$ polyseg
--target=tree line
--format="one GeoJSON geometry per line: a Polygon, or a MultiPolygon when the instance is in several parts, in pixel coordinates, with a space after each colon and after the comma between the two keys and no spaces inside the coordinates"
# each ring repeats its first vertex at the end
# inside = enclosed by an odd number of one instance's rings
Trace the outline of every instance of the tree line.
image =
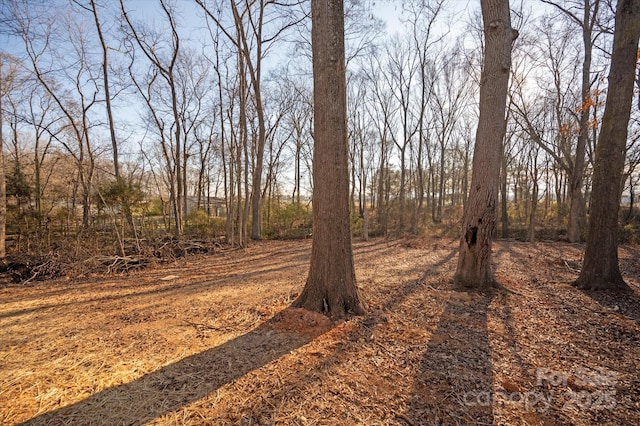
{"type": "MultiPolygon", "coordinates": [[[[315,139],[310,6],[308,1],[195,0],[191,3],[159,0],[152,5],[126,1],[60,0],[56,2],[4,2],[0,8],[3,37],[8,41],[0,59],[0,105],[7,194],[5,218],[9,232],[50,238],[51,229],[72,234],[104,226],[120,240],[135,238],[158,226],[180,238],[200,213],[231,244],[245,246],[249,240],[277,235],[278,227],[311,227],[311,195],[315,186],[312,159],[315,139]]],[[[452,2],[415,0],[395,3],[400,28],[385,28],[371,1],[349,0],[344,7],[349,199],[350,221],[362,236],[416,234],[432,224],[456,224],[465,211],[470,193],[484,56],[487,46],[480,10],[459,11],[452,2]]],[[[602,126],[612,48],[616,2],[606,0],[542,0],[511,5],[511,24],[518,36],[512,41],[496,203],[502,235],[524,230],[526,239],[534,240],[541,227],[552,228],[572,242],[584,240],[593,197],[594,164],[602,126]]],[[[624,195],[629,205],[626,218],[633,220],[640,156],[640,105],[632,109],[617,197],[624,195]]]]}

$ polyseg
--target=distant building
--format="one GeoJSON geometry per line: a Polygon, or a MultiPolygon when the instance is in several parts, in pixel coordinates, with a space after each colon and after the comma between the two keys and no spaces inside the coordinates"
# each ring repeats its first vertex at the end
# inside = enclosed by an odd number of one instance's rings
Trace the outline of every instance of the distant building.
{"type": "MultiPolygon", "coordinates": [[[[226,217],[226,207],[224,198],[214,197],[207,197],[201,200],[199,208],[202,210],[207,211],[211,216],[218,217],[226,217]]],[[[194,196],[187,196],[186,204],[187,208],[186,214],[190,214],[198,208],[198,197],[194,196]]]]}

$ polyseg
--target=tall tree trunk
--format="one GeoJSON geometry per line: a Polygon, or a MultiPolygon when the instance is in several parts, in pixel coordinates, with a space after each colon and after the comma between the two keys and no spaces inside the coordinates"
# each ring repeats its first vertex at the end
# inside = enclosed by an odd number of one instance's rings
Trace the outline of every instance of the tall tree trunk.
{"type": "MultiPolygon", "coordinates": [[[[118,145],[115,128],[115,123],[112,111],[109,77],[109,68],[108,47],[104,38],[96,4],[94,0],[91,0],[90,3],[102,52],[102,63],[103,83],[105,94],[105,107],[107,115],[107,120],[109,127],[109,133],[111,141],[114,171],[114,176],[117,183],[125,185],[121,175],[119,162],[118,145]]],[[[123,212],[126,218],[128,224],[135,238],[137,238],[135,225],[133,221],[133,216],[130,203],[129,192],[123,194],[122,202],[123,212]]]]}
{"type": "Polygon", "coordinates": [[[530,200],[531,204],[529,214],[528,226],[527,239],[530,242],[535,242],[535,233],[536,215],[538,204],[539,185],[538,182],[538,173],[537,158],[538,152],[536,151],[531,154],[532,155],[531,176],[531,183],[532,187],[530,200]]]}
{"type": "Polygon", "coordinates": [[[387,224],[388,211],[385,193],[386,195],[385,188],[386,176],[388,168],[387,153],[387,145],[385,135],[381,134],[381,151],[377,182],[378,200],[377,214],[378,224],[378,232],[386,237],[388,229],[387,224]]]}
{"type": "Polygon", "coordinates": [[[4,162],[4,153],[3,128],[2,99],[4,94],[3,81],[3,75],[2,70],[4,58],[2,54],[0,54],[0,259],[4,259],[6,256],[6,219],[7,215],[6,204],[6,184],[4,162]]]}
{"type": "MultiPolygon", "coordinates": [[[[180,49],[180,39],[175,20],[172,5],[165,0],[159,2],[165,16],[170,25],[171,39],[168,61],[165,65],[158,55],[153,45],[144,37],[144,33],[140,33],[131,21],[124,5],[124,1],[120,0],[120,9],[134,40],[144,54],[168,85],[171,99],[171,110],[173,117],[173,135],[174,139],[170,155],[163,142],[163,152],[170,180],[172,209],[175,217],[175,226],[174,234],[178,238],[183,234],[184,192],[184,184],[182,170],[182,144],[187,142],[182,128],[178,98],[179,97],[176,79],[176,65],[180,49]]],[[[145,100],[152,114],[156,114],[151,103],[150,94],[145,100]]],[[[159,125],[158,129],[162,133],[161,138],[165,139],[163,126],[159,125]]],[[[159,120],[155,117],[155,121],[159,124],[159,120]]]]}
{"type": "Polygon", "coordinates": [[[262,100],[260,91],[259,76],[258,80],[254,82],[254,89],[257,107],[256,107],[258,119],[258,134],[256,150],[256,159],[252,182],[251,205],[252,222],[251,227],[251,239],[260,241],[262,232],[261,221],[262,220],[261,213],[262,201],[261,197],[262,187],[262,178],[265,146],[266,142],[266,129],[262,104],[262,100]]]}
{"type": "Polygon", "coordinates": [[[617,249],[618,243],[618,214],[620,203],[620,191],[616,189],[621,186],[624,166],[628,126],[631,108],[640,33],[640,0],[620,0],[617,5],[614,41],[606,103],[599,139],[597,144],[594,168],[592,198],[587,241],[583,267],[575,284],[581,289],[619,289],[627,287],[619,270],[617,249]]]}
{"type": "MultiPolygon", "coordinates": [[[[242,141],[244,137],[242,134],[236,137],[235,155],[236,157],[236,191],[237,195],[236,200],[235,225],[236,229],[237,243],[240,247],[245,247],[245,241],[243,237],[244,224],[243,221],[243,213],[242,202],[243,204],[242,189],[243,176],[242,172],[243,170],[242,163],[242,141]]],[[[243,201],[248,202],[248,199],[243,201]]],[[[240,130],[241,134],[242,130],[240,130]]]]}
{"type": "Polygon", "coordinates": [[[230,160],[232,157],[232,148],[230,143],[229,148],[229,159],[227,159],[225,148],[227,141],[225,129],[224,111],[222,79],[220,69],[220,56],[219,37],[217,32],[214,40],[215,46],[215,69],[218,85],[218,91],[219,113],[220,137],[220,153],[223,171],[223,178],[225,205],[225,239],[228,244],[233,244],[234,235],[233,226],[233,209],[234,205],[233,194],[234,183],[233,182],[233,173],[234,167],[230,160]]]}
{"type": "Polygon", "coordinates": [[[342,0],[312,0],[312,39],[314,86],[314,138],[313,179],[313,238],[310,270],[304,289],[293,305],[314,311],[323,312],[333,318],[340,318],[350,314],[363,314],[364,310],[356,285],[351,243],[349,212],[349,182],[348,159],[345,56],[344,43],[344,9],[342,0]]]}
{"type": "Polygon", "coordinates": [[[464,217],[457,270],[454,278],[456,283],[464,287],[485,288],[494,286],[494,276],[491,266],[491,245],[496,219],[497,199],[503,140],[505,133],[505,112],[509,74],[511,63],[511,45],[518,33],[511,28],[509,4],[509,0],[482,0],[481,5],[484,25],[485,43],[484,63],[480,84],[480,112],[475,145],[471,186],[464,217]]]}
{"type": "Polygon", "coordinates": [[[238,170],[237,176],[238,180],[238,198],[242,200],[242,184],[244,184],[244,196],[243,203],[238,203],[238,215],[239,219],[238,232],[241,247],[245,247],[247,243],[247,233],[249,206],[250,208],[249,170],[251,166],[251,161],[249,157],[249,129],[247,117],[247,113],[249,102],[249,95],[246,74],[246,65],[245,56],[238,52],[239,68],[240,72],[239,77],[239,89],[240,93],[239,106],[239,135],[237,151],[237,158],[238,164],[242,164],[244,158],[244,167],[238,170]]]}
{"type": "Polygon", "coordinates": [[[468,193],[468,188],[469,184],[468,180],[469,170],[469,163],[470,147],[471,143],[470,138],[465,141],[464,165],[462,184],[462,192],[463,212],[466,208],[466,204],[468,193]]]}
{"type": "MultiPolygon", "coordinates": [[[[582,240],[582,234],[585,224],[585,201],[583,192],[583,188],[586,148],[588,133],[589,110],[588,101],[590,94],[591,39],[591,30],[585,25],[583,29],[584,58],[582,72],[582,96],[581,103],[580,127],[575,155],[574,166],[571,174],[570,189],[570,204],[568,232],[568,238],[570,242],[578,242],[582,240]]],[[[585,7],[585,19],[588,23],[589,9],[585,7]]]]}
{"type": "Polygon", "coordinates": [[[120,173],[118,147],[115,130],[115,124],[112,111],[109,78],[108,47],[104,38],[95,1],[91,0],[90,3],[96,27],[96,28],[102,51],[102,62],[103,82],[105,94],[105,107],[107,114],[107,119],[109,127],[109,131],[112,147],[114,172],[116,180],[120,180],[120,173]]]}
{"type": "MultiPolygon", "coordinates": [[[[266,138],[266,129],[261,89],[261,67],[263,55],[262,50],[263,46],[262,31],[264,21],[265,3],[261,0],[259,4],[257,22],[251,24],[255,33],[256,41],[255,64],[251,58],[251,50],[243,24],[243,16],[239,11],[235,1],[230,2],[236,27],[237,37],[236,45],[239,51],[239,55],[244,56],[244,64],[249,74],[253,91],[256,113],[258,121],[258,134],[257,142],[254,146],[255,150],[255,160],[252,181],[251,195],[246,199],[245,203],[251,202],[252,223],[251,232],[251,238],[258,241],[261,237],[261,212],[262,176],[266,138]]],[[[249,2],[247,2],[246,14],[251,15],[249,2]]],[[[245,217],[245,226],[249,219],[245,217]]]]}
{"type": "MultiPolygon", "coordinates": [[[[634,189],[633,174],[629,172],[629,191],[630,195],[629,206],[629,210],[626,216],[626,222],[630,221],[633,216],[634,210],[634,189]]],[[[639,79],[635,81],[639,84],[640,84],[640,79],[639,79]]]]}
{"type": "Polygon", "coordinates": [[[424,99],[421,103],[421,110],[419,122],[417,162],[416,167],[416,192],[417,204],[414,212],[414,216],[411,230],[412,234],[417,234],[421,221],[424,202],[424,178],[423,153],[423,149],[425,136],[424,125],[424,99]]]}
{"type": "Polygon", "coordinates": [[[440,146],[441,147],[439,169],[439,183],[438,190],[437,213],[437,222],[440,223],[442,222],[443,213],[444,195],[445,168],[445,162],[446,158],[445,153],[445,145],[444,138],[444,133],[441,137],[440,146]]]}
{"type": "Polygon", "coordinates": [[[508,192],[507,190],[508,164],[506,156],[503,152],[501,164],[501,183],[500,187],[501,197],[501,232],[502,238],[508,238],[509,233],[508,224],[508,192]]]}
{"type": "Polygon", "coordinates": [[[405,228],[405,214],[406,192],[406,171],[407,173],[406,164],[406,153],[405,149],[407,145],[405,141],[405,143],[400,149],[400,177],[399,200],[399,216],[398,231],[399,235],[403,235],[405,228]]]}

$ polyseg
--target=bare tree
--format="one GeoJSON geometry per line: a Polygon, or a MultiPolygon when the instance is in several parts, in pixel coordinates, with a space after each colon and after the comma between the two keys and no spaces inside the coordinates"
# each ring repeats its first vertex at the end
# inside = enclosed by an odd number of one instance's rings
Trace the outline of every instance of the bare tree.
{"type": "Polygon", "coordinates": [[[422,215],[422,211],[425,200],[425,179],[431,184],[431,175],[433,177],[430,141],[431,129],[428,123],[427,106],[433,92],[435,78],[433,71],[432,51],[445,36],[439,34],[435,34],[436,22],[443,10],[445,1],[437,0],[433,2],[416,1],[407,3],[405,7],[408,9],[410,16],[408,20],[411,24],[413,48],[418,52],[419,82],[420,89],[419,98],[418,123],[418,146],[416,156],[416,205],[412,219],[411,232],[416,234],[422,215]],[[425,172],[424,157],[426,153],[429,168],[431,172],[427,180],[425,178],[425,172]]]}
{"type": "Polygon", "coordinates": [[[527,240],[530,242],[535,242],[535,238],[536,216],[539,199],[539,176],[540,170],[538,164],[539,145],[530,144],[528,148],[527,159],[527,172],[530,186],[531,186],[529,202],[529,212],[528,223],[527,240]]]}
{"type": "Polygon", "coordinates": [[[391,138],[398,150],[400,158],[399,218],[398,230],[401,234],[405,231],[406,213],[407,178],[408,170],[407,163],[409,159],[408,155],[413,146],[414,138],[418,131],[419,121],[416,117],[416,113],[413,107],[414,102],[413,95],[418,82],[417,78],[419,59],[416,53],[412,48],[411,43],[401,39],[393,39],[387,46],[386,52],[388,59],[385,77],[389,80],[392,91],[396,100],[401,131],[399,137],[394,133],[390,133],[391,138]]]}
{"type": "Polygon", "coordinates": [[[314,81],[314,147],[313,170],[314,174],[313,203],[313,240],[310,269],[304,290],[292,305],[314,311],[323,312],[334,318],[340,318],[350,314],[363,314],[364,310],[356,285],[352,251],[349,212],[349,186],[346,97],[346,72],[344,38],[344,8],[342,0],[312,0],[312,38],[314,81]]]}
{"type": "Polygon", "coordinates": [[[288,96],[291,104],[287,111],[285,124],[290,130],[293,139],[294,173],[294,185],[292,195],[292,202],[300,204],[301,200],[302,183],[302,178],[304,174],[310,175],[309,171],[304,162],[307,153],[311,152],[312,146],[312,128],[311,130],[313,112],[312,89],[306,87],[305,82],[285,77],[285,83],[290,92],[288,96]]]}
{"type": "Polygon", "coordinates": [[[582,240],[582,234],[586,221],[586,209],[583,191],[585,162],[587,143],[589,135],[589,119],[591,103],[591,69],[595,32],[599,17],[600,0],[580,0],[572,1],[567,5],[548,0],[540,0],[544,3],[550,4],[559,10],[573,22],[581,28],[584,53],[581,74],[581,103],[578,109],[579,115],[579,132],[570,179],[570,206],[568,232],[569,242],[577,242],[582,240]],[[574,8],[582,9],[582,16],[572,10],[574,8]]]}
{"type": "Polygon", "coordinates": [[[109,48],[105,39],[97,7],[95,0],[90,0],[88,8],[77,0],[71,0],[82,8],[91,12],[93,16],[102,54],[102,70],[103,86],[105,93],[105,105],[107,116],[107,120],[109,128],[109,132],[112,148],[114,172],[117,181],[121,178],[118,152],[118,143],[116,135],[115,124],[113,113],[111,91],[111,86],[109,82],[109,65],[109,48]]]}
{"type": "Polygon", "coordinates": [[[113,167],[116,185],[120,190],[123,212],[131,231],[136,238],[137,236],[136,228],[134,224],[133,217],[129,200],[129,195],[125,189],[129,186],[124,181],[122,177],[118,149],[118,142],[116,134],[116,124],[113,111],[110,78],[110,61],[109,54],[110,48],[105,37],[103,27],[97,5],[95,0],[90,0],[88,5],[78,0],[71,0],[72,2],[91,14],[95,24],[95,28],[98,38],[102,56],[101,64],[102,72],[102,85],[104,92],[105,109],[107,117],[107,122],[109,130],[109,136],[111,143],[113,167]]]}
{"type": "Polygon", "coordinates": [[[638,44],[640,37],[640,0],[620,0],[617,5],[613,48],[606,105],[596,152],[593,181],[593,187],[588,234],[583,267],[575,284],[581,289],[619,289],[627,287],[619,270],[617,250],[618,242],[618,215],[622,184],[622,173],[624,168],[628,126],[632,103],[634,82],[638,56],[638,44]]]}
{"type": "Polygon", "coordinates": [[[216,95],[215,120],[219,133],[219,154],[221,165],[226,214],[225,223],[225,231],[226,241],[232,245],[236,244],[236,228],[237,224],[235,219],[236,201],[236,187],[235,183],[236,175],[235,153],[233,145],[235,139],[233,130],[234,126],[232,118],[236,102],[236,91],[237,73],[232,58],[238,55],[225,47],[225,40],[229,42],[218,25],[211,25],[208,19],[206,23],[212,42],[213,57],[206,58],[212,64],[215,75],[216,95]]]}
{"type": "MultiPolygon", "coordinates": [[[[580,58],[575,55],[574,35],[573,31],[552,18],[545,15],[534,29],[537,35],[535,39],[521,43],[520,51],[524,50],[514,70],[509,107],[514,126],[513,133],[520,129],[553,160],[554,184],[558,226],[564,222],[567,182],[575,169],[575,141],[579,127],[572,112],[576,103],[580,102],[580,94],[573,88],[573,82],[579,78],[580,58]],[[538,96],[530,96],[535,87],[526,86],[532,80],[537,82],[538,96]],[[533,77],[537,69],[541,69],[541,76],[533,77]]],[[[516,137],[512,147],[518,145],[516,137]]]]}
{"type": "Polygon", "coordinates": [[[280,187],[279,183],[280,175],[283,163],[283,152],[294,134],[294,130],[285,125],[288,115],[294,104],[289,94],[272,86],[271,87],[273,95],[265,105],[268,119],[266,123],[267,130],[267,171],[265,181],[265,185],[261,197],[266,203],[267,207],[266,214],[263,214],[266,220],[266,225],[270,227],[271,211],[271,204],[280,202],[280,187]]]}
{"type": "Polygon", "coordinates": [[[3,53],[0,53],[0,259],[4,259],[6,255],[6,223],[7,219],[6,200],[6,181],[5,172],[3,126],[4,128],[3,99],[8,88],[8,84],[4,82],[10,82],[11,78],[9,73],[5,73],[3,69],[7,55],[3,53]]]}
{"type": "Polygon", "coordinates": [[[367,100],[368,80],[362,72],[351,77],[351,85],[348,81],[348,97],[350,156],[351,163],[350,168],[352,174],[351,183],[351,200],[354,207],[357,197],[357,209],[352,207],[352,211],[358,213],[358,217],[362,220],[362,236],[367,241],[369,237],[369,201],[367,197],[367,188],[377,149],[374,136],[373,125],[370,115],[366,113],[365,104],[367,100]]]}
{"type": "MultiPolygon", "coordinates": [[[[180,236],[183,231],[184,193],[183,157],[185,137],[180,112],[179,90],[177,81],[177,64],[180,51],[180,39],[174,9],[164,0],[160,0],[160,5],[164,16],[169,25],[170,40],[166,47],[168,51],[164,54],[165,46],[161,46],[161,42],[156,34],[151,33],[144,29],[140,29],[132,20],[124,5],[124,0],[120,0],[120,7],[128,30],[134,42],[154,68],[146,96],[140,86],[136,84],[140,92],[145,98],[147,106],[152,110],[151,90],[152,84],[159,75],[164,80],[169,90],[170,98],[169,102],[173,121],[171,125],[172,132],[168,137],[172,142],[171,146],[163,145],[163,152],[169,170],[172,206],[176,224],[175,229],[176,236],[180,236]]],[[[155,122],[164,134],[164,122],[156,116],[155,122]]]]}
{"type": "Polygon", "coordinates": [[[505,110],[511,59],[512,42],[518,34],[511,27],[509,0],[481,0],[485,40],[484,61],[480,84],[480,112],[474,152],[470,190],[463,220],[462,234],[457,268],[454,279],[460,286],[476,288],[485,288],[493,286],[495,281],[491,263],[491,245],[495,224],[502,145],[505,132],[505,110]]]}
{"type": "Polygon", "coordinates": [[[363,70],[371,86],[368,103],[374,105],[367,109],[368,114],[373,122],[377,123],[376,130],[379,146],[378,169],[374,177],[377,188],[376,192],[377,196],[376,211],[379,232],[386,236],[389,232],[390,212],[390,158],[393,145],[391,136],[396,130],[395,115],[396,109],[394,99],[389,82],[383,75],[381,54],[379,50],[371,47],[370,51],[369,60],[363,70]]]}
{"type": "Polygon", "coordinates": [[[37,218],[40,228],[44,213],[42,201],[46,184],[51,172],[47,173],[43,177],[43,167],[53,141],[60,136],[61,132],[64,131],[64,116],[59,114],[59,110],[55,108],[55,103],[49,94],[36,84],[32,84],[29,92],[28,111],[25,115],[24,120],[33,127],[34,143],[33,150],[34,184],[33,192],[35,199],[35,203],[37,218]]]}
{"type": "Polygon", "coordinates": [[[252,89],[253,99],[257,121],[257,138],[255,146],[252,150],[255,155],[253,163],[253,171],[251,191],[251,211],[252,217],[251,238],[256,240],[261,238],[261,208],[262,180],[264,156],[267,132],[263,101],[262,86],[262,72],[263,60],[275,41],[288,29],[298,24],[305,17],[288,16],[284,13],[279,13],[280,9],[286,9],[297,5],[298,1],[288,2],[280,2],[271,0],[243,1],[230,0],[230,4],[234,26],[233,30],[227,29],[221,16],[222,6],[213,7],[204,0],[196,0],[196,2],[236,48],[246,69],[252,89]],[[280,26],[273,24],[281,20],[280,26]]]}
{"type": "Polygon", "coordinates": [[[462,74],[463,68],[455,59],[460,56],[457,48],[443,54],[438,69],[434,71],[435,80],[430,98],[432,105],[432,120],[439,148],[438,185],[437,191],[438,195],[434,220],[439,223],[442,219],[445,194],[445,183],[447,179],[445,168],[446,161],[453,158],[449,152],[458,122],[464,111],[464,105],[467,104],[469,89],[462,74]]]}
{"type": "Polygon", "coordinates": [[[12,9],[15,25],[15,32],[23,41],[25,50],[36,79],[48,94],[55,102],[67,121],[66,131],[56,138],[74,159],[76,164],[77,183],[81,188],[82,226],[86,230],[90,224],[91,201],[96,160],[91,131],[95,124],[92,119],[91,112],[96,104],[99,90],[95,67],[90,58],[91,41],[83,25],[68,15],[46,15],[47,19],[41,19],[42,10],[30,10],[31,5],[22,5],[14,4],[12,9]]]}

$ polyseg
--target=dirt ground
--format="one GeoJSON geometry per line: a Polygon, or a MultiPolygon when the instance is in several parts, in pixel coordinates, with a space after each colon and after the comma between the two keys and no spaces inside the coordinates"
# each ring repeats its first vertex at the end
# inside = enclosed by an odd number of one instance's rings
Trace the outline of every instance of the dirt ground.
{"type": "Polygon", "coordinates": [[[286,308],[304,285],[310,254],[310,241],[271,241],[255,243],[245,250],[222,250],[215,254],[188,257],[170,265],[128,274],[39,282],[26,285],[6,284],[0,290],[0,424],[59,425],[208,425],[430,425],[435,424],[556,425],[628,425],[640,422],[640,246],[621,247],[621,269],[634,292],[614,295],[582,292],[569,285],[578,275],[582,245],[499,241],[493,246],[499,280],[507,289],[486,295],[453,291],[451,279],[455,269],[457,242],[448,238],[355,241],[355,258],[358,283],[368,306],[368,315],[333,324],[322,315],[286,308]]]}

